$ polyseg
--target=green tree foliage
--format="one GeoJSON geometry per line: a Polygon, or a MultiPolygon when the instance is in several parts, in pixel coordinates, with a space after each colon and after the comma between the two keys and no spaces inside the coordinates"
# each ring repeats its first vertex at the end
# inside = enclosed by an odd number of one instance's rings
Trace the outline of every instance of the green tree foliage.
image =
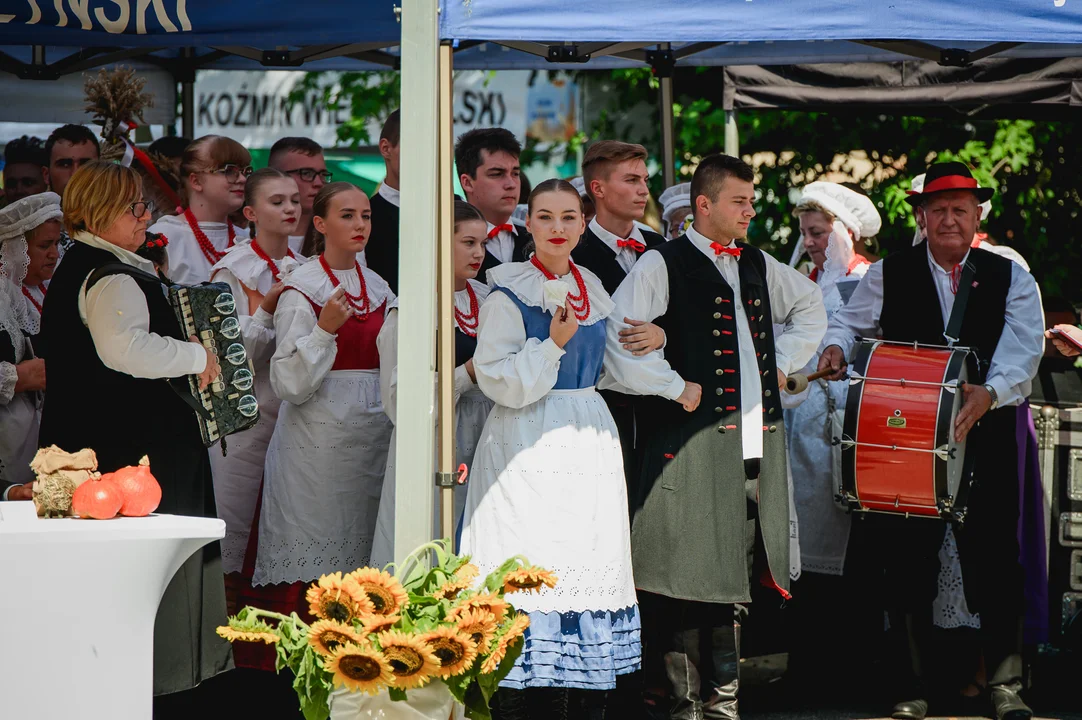
{"type": "MultiPolygon", "coordinates": [[[[1027,258],[1046,295],[1059,295],[1082,302],[1082,284],[1078,280],[1082,249],[1073,236],[1082,204],[1078,171],[1082,158],[1082,150],[1070,140],[1075,123],[1069,121],[1039,122],[1021,119],[972,119],[961,113],[926,117],[843,108],[834,112],[772,111],[743,111],[737,114],[741,155],[758,168],[758,219],[752,224],[751,241],[787,260],[798,232],[791,210],[790,190],[823,177],[852,176],[879,206],[885,222],[880,238],[884,252],[910,243],[915,222],[905,198],[910,179],[936,160],[960,160],[969,164],[981,184],[997,188],[991,217],[984,227],[997,242],[1010,245],[1027,258]]],[[[606,81],[607,101],[586,133],[589,138],[614,137],[644,144],[659,158],[661,147],[657,109],[657,81],[648,70],[618,70],[606,81]],[[635,107],[653,114],[647,123],[626,123],[626,109],[635,107]]],[[[673,105],[678,173],[689,176],[700,156],[723,149],[725,112],[708,99],[682,97],[673,105]]],[[[655,194],[662,189],[660,172],[653,180],[655,194]]]]}

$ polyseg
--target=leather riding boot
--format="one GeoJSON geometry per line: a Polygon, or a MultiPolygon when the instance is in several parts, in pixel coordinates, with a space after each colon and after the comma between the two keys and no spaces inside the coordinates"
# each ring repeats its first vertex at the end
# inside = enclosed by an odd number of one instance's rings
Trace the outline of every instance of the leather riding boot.
{"type": "Polygon", "coordinates": [[[693,629],[675,633],[671,641],[671,650],[664,655],[664,662],[666,674],[672,689],[672,703],[669,717],[673,720],[703,720],[703,706],[700,695],[701,679],[699,669],[700,658],[699,643],[699,630],[693,629]]]}
{"type": "Polygon", "coordinates": [[[703,702],[703,717],[712,720],[739,720],[738,703],[739,677],[739,626],[731,625],[713,628],[711,640],[711,651],[712,673],[705,685],[709,690],[703,702]]]}
{"type": "Polygon", "coordinates": [[[1023,619],[1015,617],[1002,620],[987,612],[989,618],[986,622],[982,615],[982,632],[985,648],[985,657],[991,674],[989,678],[990,696],[997,720],[1029,720],[1033,714],[1032,710],[1020,699],[1019,694],[1023,686],[1022,680],[1023,664],[1021,653],[1023,626],[1023,619]]]}
{"type": "Polygon", "coordinates": [[[902,629],[904,629],[909,658],[908,668],[903,670],[905,677],[903,685],[906,699],[894,706],[891,717],[897,720],[924,720],[928,710],[928,694],[924,678],[924,671],[922,653],[924,635],[929,631],[930,619],[912,614],[906,614],[898,619],[902,629]]]}

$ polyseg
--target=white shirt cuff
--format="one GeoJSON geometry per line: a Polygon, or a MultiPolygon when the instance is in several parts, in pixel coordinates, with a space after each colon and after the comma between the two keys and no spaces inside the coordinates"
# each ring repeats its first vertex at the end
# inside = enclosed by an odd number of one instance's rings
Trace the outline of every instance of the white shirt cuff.
{"type": "Polygon", "coordinates": [[[1006,380],[999,376],[987,378],[986,383],[995,390],[997,398],[997,408],[1004,407],[1017,404],[1019,398],[1013,387],[1008,385],[1006,380]]]}
{"type": "Polygon", "coordinates": [[[326,346],[330,346],[335,344],[337,335],[326,332],[323,328],[316,324],[313,328],[311,335],[313,342],[319,345],[326,346]]]}
{"type": "Polygon", "coordinates": [[[566,351],[558,346],[551,338],[547,338],[540,345],[543,355],[554,365],[558,364],[560,360],[566,351]]]}
{"type": "Polygon", "coordinates": [[[273,320],[273,315],[264,310],[260,305],[251,317],[254,322],[267,329],[273,329],[274,325],[273,320]]]}
{"type": "Polygon", "coordinates": [[[662,394],[662,396],[670,400],[676,401],[684,391],[686,386],[686,382],[682,378],[677,375],[674,379],[662,394]]]}

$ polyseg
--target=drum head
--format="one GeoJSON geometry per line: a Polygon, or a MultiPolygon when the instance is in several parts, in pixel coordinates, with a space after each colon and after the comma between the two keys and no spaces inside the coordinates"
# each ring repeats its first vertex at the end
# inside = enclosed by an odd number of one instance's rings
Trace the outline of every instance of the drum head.
{"type": "MultiPolygon", "coordinates": [[[[948,432],[948,447],[955,450],[954,457],[947,460],[947,486],[949,494],[956,502],[959,497],[959,490],[964,473],[964,461],[966,450],[966,444],[964,440],[960,443],[955,440],[954,431],[955,424],[964,399],[964,394],[960,387],[953,393],[954,397],[948,432]]],[[[963,359],[957,379],[960,383],[967,383],[969,378],[968,365],[963,359]]],[[[961,351],[955,351],[960,354],[969,355],[961,351]]]]}

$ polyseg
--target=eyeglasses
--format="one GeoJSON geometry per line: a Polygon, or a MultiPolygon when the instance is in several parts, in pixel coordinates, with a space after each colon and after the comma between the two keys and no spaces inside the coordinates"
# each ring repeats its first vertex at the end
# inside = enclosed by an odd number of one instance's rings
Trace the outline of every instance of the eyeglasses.
{"type": "Polygon", "coordinates": [[[228,182],[235,182],[242,176],[246,178],[250,176],[253,172],[253,168],[250,166],[241,167],[234,164],[227,164],[213,172],[222,174],[228,182]]]}
{"type": "Polygon", "coordinates": [[[329,183],[333,176],[331,172],[326,170],[320,170],[312,168],[300,168],[286,171],[286,174],[297,174],[304,182],[313,182],[318,175],[324,183],[329,183]]]}
{"type": "Polygon", "coordinates": [[[142,201],[138,201],[129,205],[129,208],[133,216],[138,220],[145,216],[149,207],[149,203],[142,201]]]}

